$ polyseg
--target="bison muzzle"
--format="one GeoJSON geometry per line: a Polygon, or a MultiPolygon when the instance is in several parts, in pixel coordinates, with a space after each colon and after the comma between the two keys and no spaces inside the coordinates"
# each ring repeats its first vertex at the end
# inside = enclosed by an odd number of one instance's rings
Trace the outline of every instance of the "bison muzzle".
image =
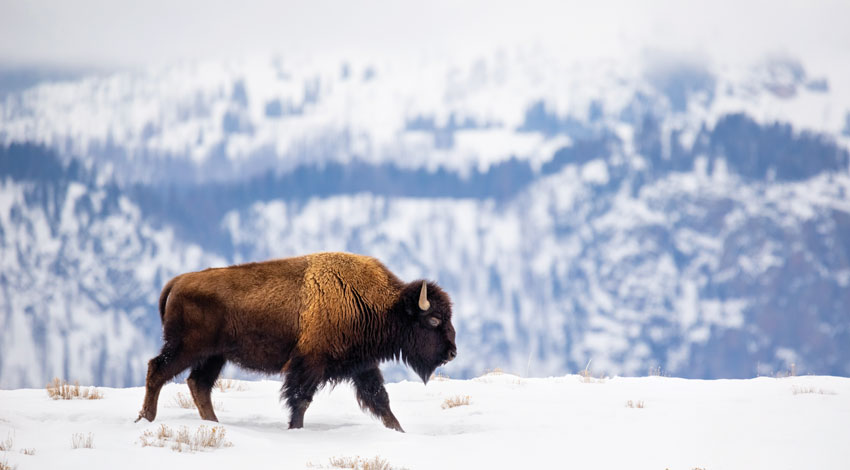
{"type": "Polygon", "coordinates": [[[375,258],[345,253],[320,253],[306,256],[209,269],[177,276],[164,286],[159,303],[164,342],[160,354],[149,361],[144,402],[138,418],[154,421],[161,387],[179,373],[191,367],[187,383],[202,419],[217,421],[210,398],[211,390],[226,362],[231,361],[247,369],[268,373],[283,373],[285,377],[280,396],[291,410],[289,428],[302,428],[305,412],[318,388],[325,384],[349,380],[353,383],[360,406],[380,418],[388,428],[404,432],[391,410],[378,363],[388,360],[403,360],[427,383],[434,370],[456,356],[455,332],[451,322],[451,300],[437,285],[420,280],[405,284],[375,258]]]}

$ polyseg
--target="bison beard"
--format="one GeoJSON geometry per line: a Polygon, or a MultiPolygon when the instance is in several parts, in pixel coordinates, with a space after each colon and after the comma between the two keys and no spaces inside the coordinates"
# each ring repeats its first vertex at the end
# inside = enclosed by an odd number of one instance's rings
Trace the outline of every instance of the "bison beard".
{"type": "Polygon", "coordinates": [[[391,410],[378,363],[387,360],[403,360],[426,382],[436,368],[456,357],[455,333],[451,321],[451,303],[448,296],[435,284],[422,281],[404,283],[374,258],[343,253],[321,253],[299,257],[213,269],[177,276],[163,287],[160,303],[164,342],[161,353],[149,362],[144,403],[138,418],[154,421],[161,387],[179,373],[191,367],[187,383],[202,419],[217,421],[210,398],[211,389],[226,362],[231,361],[251,370],[286,374],[280,397],[290,409],[290,428],[302,428],[305,413],[316,391],[325,384],[349,380],[353,383],[360,406],[381,419],[388,428],[403,431],[391,410]]]}

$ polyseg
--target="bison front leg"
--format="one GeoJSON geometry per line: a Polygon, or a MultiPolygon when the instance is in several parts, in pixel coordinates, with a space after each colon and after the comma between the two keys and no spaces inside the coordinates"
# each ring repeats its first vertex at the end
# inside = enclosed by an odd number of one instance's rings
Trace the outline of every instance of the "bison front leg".
{"type": "Polygon", "coordinates": [[[370,412],[381,419],[383,423],[386,427],[400,432],[404,432],[400,424],[390,409],[389,398],[384,386],[384,381],[380,370],[376,367],[365,370],[353,377],[358,402],[361,408],[370,412]]]}
{"type": "Polygon", "coordinates": [[[286,376],[281,395],[286,402],[291,411],[289,429],[293,429],[302,428],[305,413],[311,402],[322,380],[321,374],[318,373],[318,369],[308,366],[302,358],[292,358],[289,363],[286,370],[286,376]]]}

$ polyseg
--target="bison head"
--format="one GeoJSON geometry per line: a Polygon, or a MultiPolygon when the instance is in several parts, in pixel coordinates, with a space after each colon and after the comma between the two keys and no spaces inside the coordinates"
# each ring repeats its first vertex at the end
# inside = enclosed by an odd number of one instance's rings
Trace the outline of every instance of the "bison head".
{"type": "Polygon", "coordinates": [[[402,353],[405,361],[422,379],[425,384],[437,368],[456,358],[455,330],[451,322],[451,302],[447,294],[434,284],[429,284],[424,281],[407,284],[403,292],[403,298],[408,334],[402,346],[402,353]]]}

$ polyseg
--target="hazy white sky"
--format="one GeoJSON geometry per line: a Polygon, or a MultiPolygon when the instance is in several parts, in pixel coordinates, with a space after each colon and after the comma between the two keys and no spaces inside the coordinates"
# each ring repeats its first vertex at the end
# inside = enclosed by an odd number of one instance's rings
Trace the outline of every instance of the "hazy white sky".
{"type": "Polygon", "coordinates": [[[517,2],[492,0],[407,2],[388,0],[350,1],[277,1],[165,0],[1,0],[0,5],[0,64],[13,65],[135,66],[189,59],[223,58],[265,54],[343,56],[393,56],[426,53],[473,53],[521,43],[546,43],[569,54],[594,56],[638,52],[642,49],[668,49],[679,52],[704,54],[715,59],[746,59],[766,53],[785,53],[825,66],[831,61],[850,59],[850,0],[799,1],[721,0],[709,2],[612,0],[608,1],[517,2]]]}

